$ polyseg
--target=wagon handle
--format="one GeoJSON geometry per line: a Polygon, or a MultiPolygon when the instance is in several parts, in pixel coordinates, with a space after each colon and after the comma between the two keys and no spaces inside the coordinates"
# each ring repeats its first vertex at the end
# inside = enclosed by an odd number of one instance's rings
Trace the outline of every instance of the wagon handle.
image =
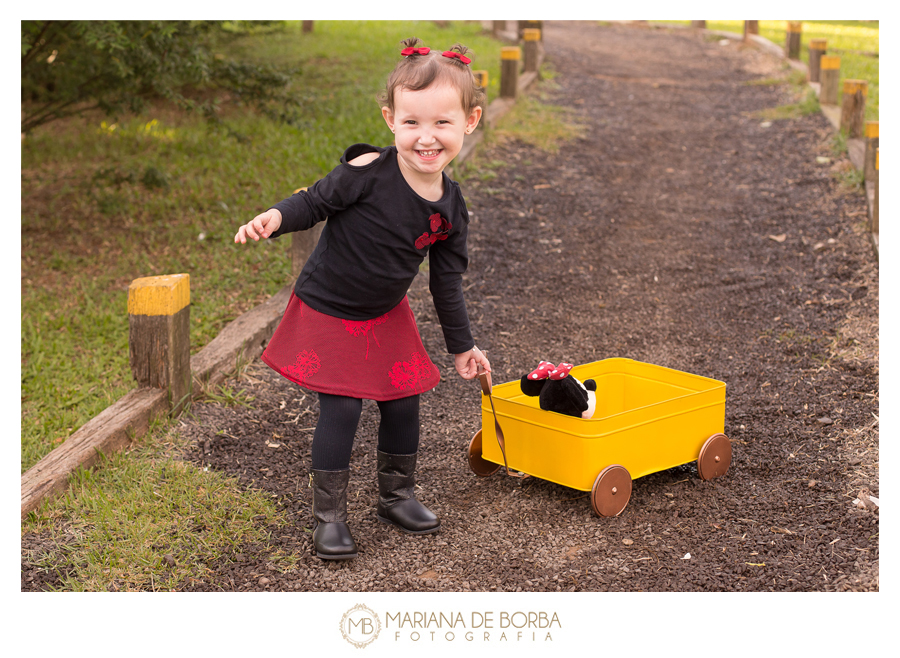
{"type": "Polygon", "coordinates": [[[504,461],[504,465],[509,476],[526,479],[530,475],[510,470],[508,464],[505,449],[505,439],[501,428],[499,424],[498,417],[493,403],[492,392],[492,381],[490,372],[484,371],[482,366],[478,365],[479,371],[478,377],[480,381],[483,393],[487,396],[490,402],[495,426],[495,433],[504,461]]]}

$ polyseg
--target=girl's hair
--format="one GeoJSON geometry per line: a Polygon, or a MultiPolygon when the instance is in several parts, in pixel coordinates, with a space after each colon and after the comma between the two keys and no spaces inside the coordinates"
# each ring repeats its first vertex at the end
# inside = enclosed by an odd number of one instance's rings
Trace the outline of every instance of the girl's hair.
{"type": "MultiPolygon", "coordinates": [[[[406,89],[416,91],[425,89],[436,83],[450,84],[459,91],[463,109],[469,114],[476,106],[483,106],[485,99],[485,92],[477,83],[470,67],[457,57],[445,57],[439,51],[432,50],[424,55],[416,52],[405,57],[398,63],[388,78],[385,89],[378,94],[377,99],[381,105],[394,111],[394,96],[397,89],[406,89]]],[[[422,41],[414,37],[400,42],[403,48],[419,49],[422,41]]],[[[458,43],[451,47],[449,51],[464,55],[470,51],[464,46],[458,43]]]]}

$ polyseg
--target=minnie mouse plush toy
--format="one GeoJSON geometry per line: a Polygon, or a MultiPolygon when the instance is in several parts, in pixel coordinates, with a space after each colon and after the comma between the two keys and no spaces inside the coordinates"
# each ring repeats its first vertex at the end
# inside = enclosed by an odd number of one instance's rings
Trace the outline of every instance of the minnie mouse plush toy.
{"type": "Polygon", "coordinates": [[[583,383],[568,373],[574,366],[568,363],[561,363],[557,366],[542,360],[536,369],[521,379],[520,384],[524,394],[533,397],[538,396],[541,409],[585,419],[591,419],[596,409],[596,392],[597,386],[595,380],[589,379],[583,383]]]}

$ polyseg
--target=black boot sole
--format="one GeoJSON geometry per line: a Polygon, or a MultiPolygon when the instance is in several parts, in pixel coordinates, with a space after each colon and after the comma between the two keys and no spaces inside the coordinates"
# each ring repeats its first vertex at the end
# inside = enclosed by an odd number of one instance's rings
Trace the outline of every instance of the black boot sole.
{"type": "Polygon", "coordinates": [[[376,514],[379,521],[386,524],[395,526],[407,534],[419,535],[432,534],[438,532],[440,529],[440,524],[433,528],[418,531],[409,529],[391,520],[376,514]]]}
{"type": "Polygon", "coordinates": [[[329,554],[323,554],[316,551],[316,556],[321,559],[326,560],[332,560],[336,561],[352,559],[357,557],[358,553],[346,554],[335,555],[329,554]]]}

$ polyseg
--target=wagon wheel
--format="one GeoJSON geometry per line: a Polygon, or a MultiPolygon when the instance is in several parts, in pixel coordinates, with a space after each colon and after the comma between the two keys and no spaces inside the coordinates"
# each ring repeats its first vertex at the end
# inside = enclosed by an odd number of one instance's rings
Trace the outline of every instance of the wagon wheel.
{"type": "Polygon", "coordinates": [[[706,441],[701,449],[697,462],[698,472],[702,480],[708,480],[723,476],[727,471],[731,462],[732,451],[729,439],[723,433],[716,433],[706,441]]]}
{"type": "Polygon", "coordinates": [[[470,468],[477,476],[486,477],[495,473],[501,466],[485,460],[482,456],[482,430],[478,430],[470,441],[468,449],[468,459],[470,468]]]}
{"type": "Polygon", "coordinates": [[[626,507],[632,491],[632,479],[628,471],[620,465],[611,465],[603,469],[597,477],[591,492],[591,507],[597,515],[607,517],[618,516],[626,507]]]}

